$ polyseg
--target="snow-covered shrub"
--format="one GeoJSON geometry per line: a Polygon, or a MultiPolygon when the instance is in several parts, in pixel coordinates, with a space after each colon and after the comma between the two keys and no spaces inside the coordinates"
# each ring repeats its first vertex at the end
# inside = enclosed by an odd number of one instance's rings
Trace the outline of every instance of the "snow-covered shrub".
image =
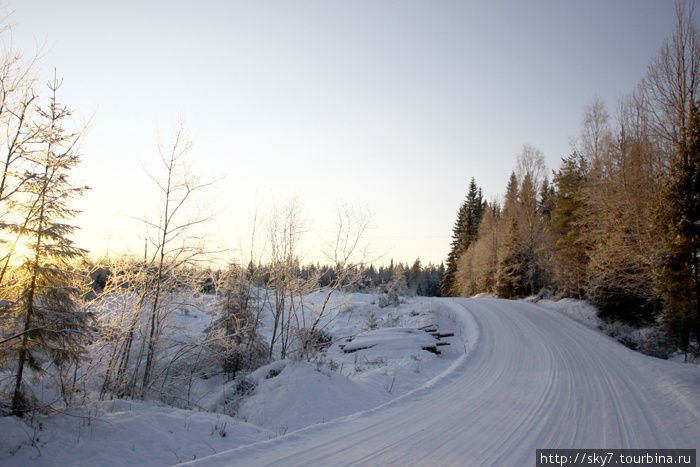
{"type": "Polygon", "coordinates": [[[227,415],[232,416],[236,415],[243,399],[253,393],[257,387],[257,383],[253,378],[245,377],[238,377],[228,389],[224,393],[222,400],[223,412],[227,415]]]}
{"type": "Polygon", "coordinates": [[[328,367],[331,371],[337,371],[340,369],[340,365],[338,363],[331,359],[332,360],[328,360],[326,363],[328,367]]]}
{"type": "Polygon", "coordinates": [[[299,346],[295,355],[301,360],[305,360],[310,361],[319,351],[324,350],[332,343],[333,337],[322,329],[317,329],[303,328],[297,330],[298,346],[299,346]]]}
{"type": "Polygon", "coordinates": [[[378,305],[381,309],[390,306],[395,307],[399,306],[401,302],[400,297],[402,295],[408,295],[408,289],[404,275],[397,271],[395,271],[394,276],[390,282],[384,287],[384,291],[378,298],[378,305]]]}
{"type": "Polygon", "coordinates": [[[239,371],[252,370],[266,363],[267,347],[258,331],[259,325],[259,313],[256,313],[257,298],[254,293],[252,279],[249,272],[233,264],[222,278],[218,289],[221,299],[217,312],[208,330],[213,348],[221,357],[222,371],[233,379],[239,371]]]}
{"type": "Polygon", "coordinates": [[[399,314],[394,315],[393,313],[389,312],[384,320],[384,327],[397,327],[399,326],[401,322],[401,318],[399,314]]]}
{"type": "Polygon", "coordinates": [[[662,326],[657,323],[642,327],[638,327],[615,320],[606,321],[601,318],[598,310],[585,300],[565,299],[554,301],[545,299],[537,301],[539,305],[556,310],[588,326],[592,327],[617,340],[629,348],[657,358],[668,359],[677,351],[677,347],[667,336],[662,326]]]}
{"type": "Polygon", "coordinates": [[[228,432],[227,431],[227,422],[219,419],[217,421],[212,427],[210,434],[210,436],[214,436],[216,434],[222,438],[226,437],[228,432]]]}
{"type": "Polygon", "coordinates": [[[667,359],[677,350],[677,346],[668,338],[667,334],[661,326],[652,326],[640,328],[635,328],[616,323],[603,326],[603,331],[610,335],[629,348],[657,358],[667,359]]]}
{"type": "Polygon", "coordinates": [[[392,307],[396,307],[400,305],[400,300],[398,295],[395,290],[390,289],[385,293],[379,295],[378,300],[378,306],[381,308],[392,307]]]}
{"type": "Polygon", "coordinates": [[[353,303],[346,303],[344,304],[343,304],[338,312],[339,317],[340,316],[347,316],[352,314],[357,308],[357,304],[353,303]]]}
{"type": "Polygon", "coordinates": [[[377,317],[376,313],[373,308],[367,310],[365,317],[365,323],[364,328],[368,330],[373,330],[379,328],[379,321],[377,317]]]}
{"type": "Polygon", "coordinates": [[[421,365],[422,358],[420,354],[413,354],[409,357],[415,362],[414,371],[416,373],[420,373],[421,365]]]}

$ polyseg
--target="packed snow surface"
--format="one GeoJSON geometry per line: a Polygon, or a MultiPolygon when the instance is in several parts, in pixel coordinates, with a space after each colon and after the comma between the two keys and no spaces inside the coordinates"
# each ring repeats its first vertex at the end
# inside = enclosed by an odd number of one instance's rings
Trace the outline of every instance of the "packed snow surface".
{"type": "Polygon", "coordinates": [[[455,299],[442,301],[454,310],[457,320],[466,329],[478,330],[478,340],[473,332],[469,351],[455,360],[449,371],[435,378],[425,385],[377,408],[297,431],[275,439],[246,446],[194,461],[195,466],[234,465],[533,465],[537,448],[700,448],[700,367],[655,359],[630,350],[612,339],[554,310],[523,302],[488,299],[455,299]]]}

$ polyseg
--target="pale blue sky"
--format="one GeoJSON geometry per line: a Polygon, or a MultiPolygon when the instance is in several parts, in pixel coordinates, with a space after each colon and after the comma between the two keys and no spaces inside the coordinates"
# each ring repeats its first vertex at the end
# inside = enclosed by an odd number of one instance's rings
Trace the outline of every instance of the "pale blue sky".
{"type": "Polygon", "coordinates": [[[213,203],[222,206],[216,226],[219,241],[235,247],[250,228],[253,209],[297,195],[312,221],[307,238],[314,244],[324,233],[339,202],[367,205],[375,214],[369,239],[386,258],[440,262],[446,256],[454,217],[473,175],[489,198],[502,192],[517,154],[525,142],[541,149],[552,169],[569,150],[569,139],[578,133],[583,106],[599,94],[613,114],[617,99],[632,90],[673,25],[673,4],[669,1],[482,1],[254,1],[244,2],[222,1],[11,1],[14,43],[29,55],[37,42],[49,46],[41,65],[44,77],[55,67],[64,79],[62,98],[83,121],[96,114],[83,146],[84,162],[80,175],[94,188],[82,204],[80,243],[99,254],[111,235],[111,249],[143,243],[127,215],[142,216],[145,208],[141,163],[155,159],[156,129],[165,134],[183,114],[191,131],[193,164],[201,175],[227,175],[212,193],[213,203]]]}

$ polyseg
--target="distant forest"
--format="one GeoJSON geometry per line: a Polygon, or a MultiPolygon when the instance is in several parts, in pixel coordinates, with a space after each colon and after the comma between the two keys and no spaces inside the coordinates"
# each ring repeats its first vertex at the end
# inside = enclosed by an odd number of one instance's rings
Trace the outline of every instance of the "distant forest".
{"type": "MultiPolygon", "coordinates": [[[[386,266],[362,265],[358,266],[358,276],[344,282],[342,286],[344,290],[358,292],[386,292],[393,289],[400,295],[441,296],[441,287],[445,269],[443,264],[437,265],[431,263],[424,265],[418,257],[411,265],[392,261],[386,266]]],[[[338,280],[338,272],[334,266],[317,263],[298,267],[294,274],[304,280],[310,280],[314,282],[320,287],[330,287],[338,280]]],[[[272,272],[270,266],[249,264],[248,269],[252,276],[254,271],[260,271],[259,286],[269,283],[272,272]]],[[[222,271],[216,271],[206,278],[205,292],[215,292],[215,285],[222,271]]]]}

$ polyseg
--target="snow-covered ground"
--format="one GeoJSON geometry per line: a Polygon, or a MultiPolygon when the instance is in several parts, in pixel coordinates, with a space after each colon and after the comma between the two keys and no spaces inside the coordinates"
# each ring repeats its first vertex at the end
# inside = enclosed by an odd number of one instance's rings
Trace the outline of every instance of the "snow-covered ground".
{"type": "Polygon", "coordinates": [[[183,410],[135,401],[119,400],[92,404],[87,410],[76,410],[35,421],[34,426],[30,426],[14,417],[0,417],[0,465],[33,466],[105,466],[128,465],[169,465],[207,456],[241,445],[272,438],[276,435],[260,427],[244,423],[225,415],[212,413],[183,410]]]}
{"type": "MultiPolygon", "coordinates": [[[[311,361],[279,360],[230,382],[217,375],[195,379],[190,396],[199,410],[182,410],[155,403],[122,400],[95,402],[48,417],[39,417],[27,424],[12,417],[0,418],[0,465],[167,465],[193,461],[205,465],[334,465],[339,464],[532,465],[536,448],[699,448],[700,443],[700,367],[648,357],[627,348],[602,333],[594,309],[582,302],[570,301],[529,303],[486,298],[470,299],[407,298],[400,306],[380,308],[375,294],[351,294],[334,296],[322,329],[334,339],[329,348],[311,361]],[[455,334],[435,339],[432,333],[455,334]],[[424,349],[440,350],[439,355],[424,349]]],[[[204,305],[180,310],[171,317],[171,337],[194,338],[206,328],[211,318],[204,305]]],[[[270,318],[266,317],[263,332],[269,339],[270,318]]],[[[309,302],[322,300],[322,293],[308,298],[309,302]]]]}
{"type": "Polygon", "coordinates": [[[346,307],[325,329],[335,337],[334,343],[316,363],[294,362],[277,362],[254,372],[248,378],[256,383],[256,390],[241,403],[238,413],[239,418],[279,433],[284,433],[378,406],[410,391],[446,371],[456,358],[464,354],[469,331],[459,324],[451,309],[431,299],[414,298],[396,308],[377,308],[371,295],[353,294],[352,305],[346,307]],[[429,325],[440,332],[456,334],[437,340],[429,333],[419,329],[429,325]],[[365,328],[367,312],[376,313],[378,328],[370,330],[365,328]],[[262,376],[269,374],[269,367],[280,373],[272,378],[262,376]],[[435,347],[441,355],[424,350],[423,347],[435,347]],[[450,344],[436,346],[440,342],[450,344]]]}
{"type": "MultiPolygon", "coordinates": [[[[274,362],[228,383],[222,376],[195,379],[187,399],[196,402],[197,410],[182,410],[154,403],[122,400],[89,403],[84,407],[69,409],[63,414],[37,418],[28,424],[11,417],[0,418],[0,465],[166,465],[200,458],[254,442],[269,440],[305,427],[381,406],[447,373],[476,340],[475,329],[465,325],[448,304],[425,298],[404,299],[399,306],[380,308],[374,294],[338,294],[331,299],[329,316],[322,322],[323,331],[333,337],[333,345],[310,362],[289,360],[274,362]],[[454,333],[436,340],[428,331],[454,333]],[[439,355],[422,348],[431,346],[439,355]]],[[[204,331],[211,319],[204,304],[177,310],[169,319],[169,339],[193,338],[204,331]]],[[[268,316],[261,331],[268,339],[272,325],[268,316]]],[[[308,301],[323,300],[323,293],[308,297],[308,301]]]]}

